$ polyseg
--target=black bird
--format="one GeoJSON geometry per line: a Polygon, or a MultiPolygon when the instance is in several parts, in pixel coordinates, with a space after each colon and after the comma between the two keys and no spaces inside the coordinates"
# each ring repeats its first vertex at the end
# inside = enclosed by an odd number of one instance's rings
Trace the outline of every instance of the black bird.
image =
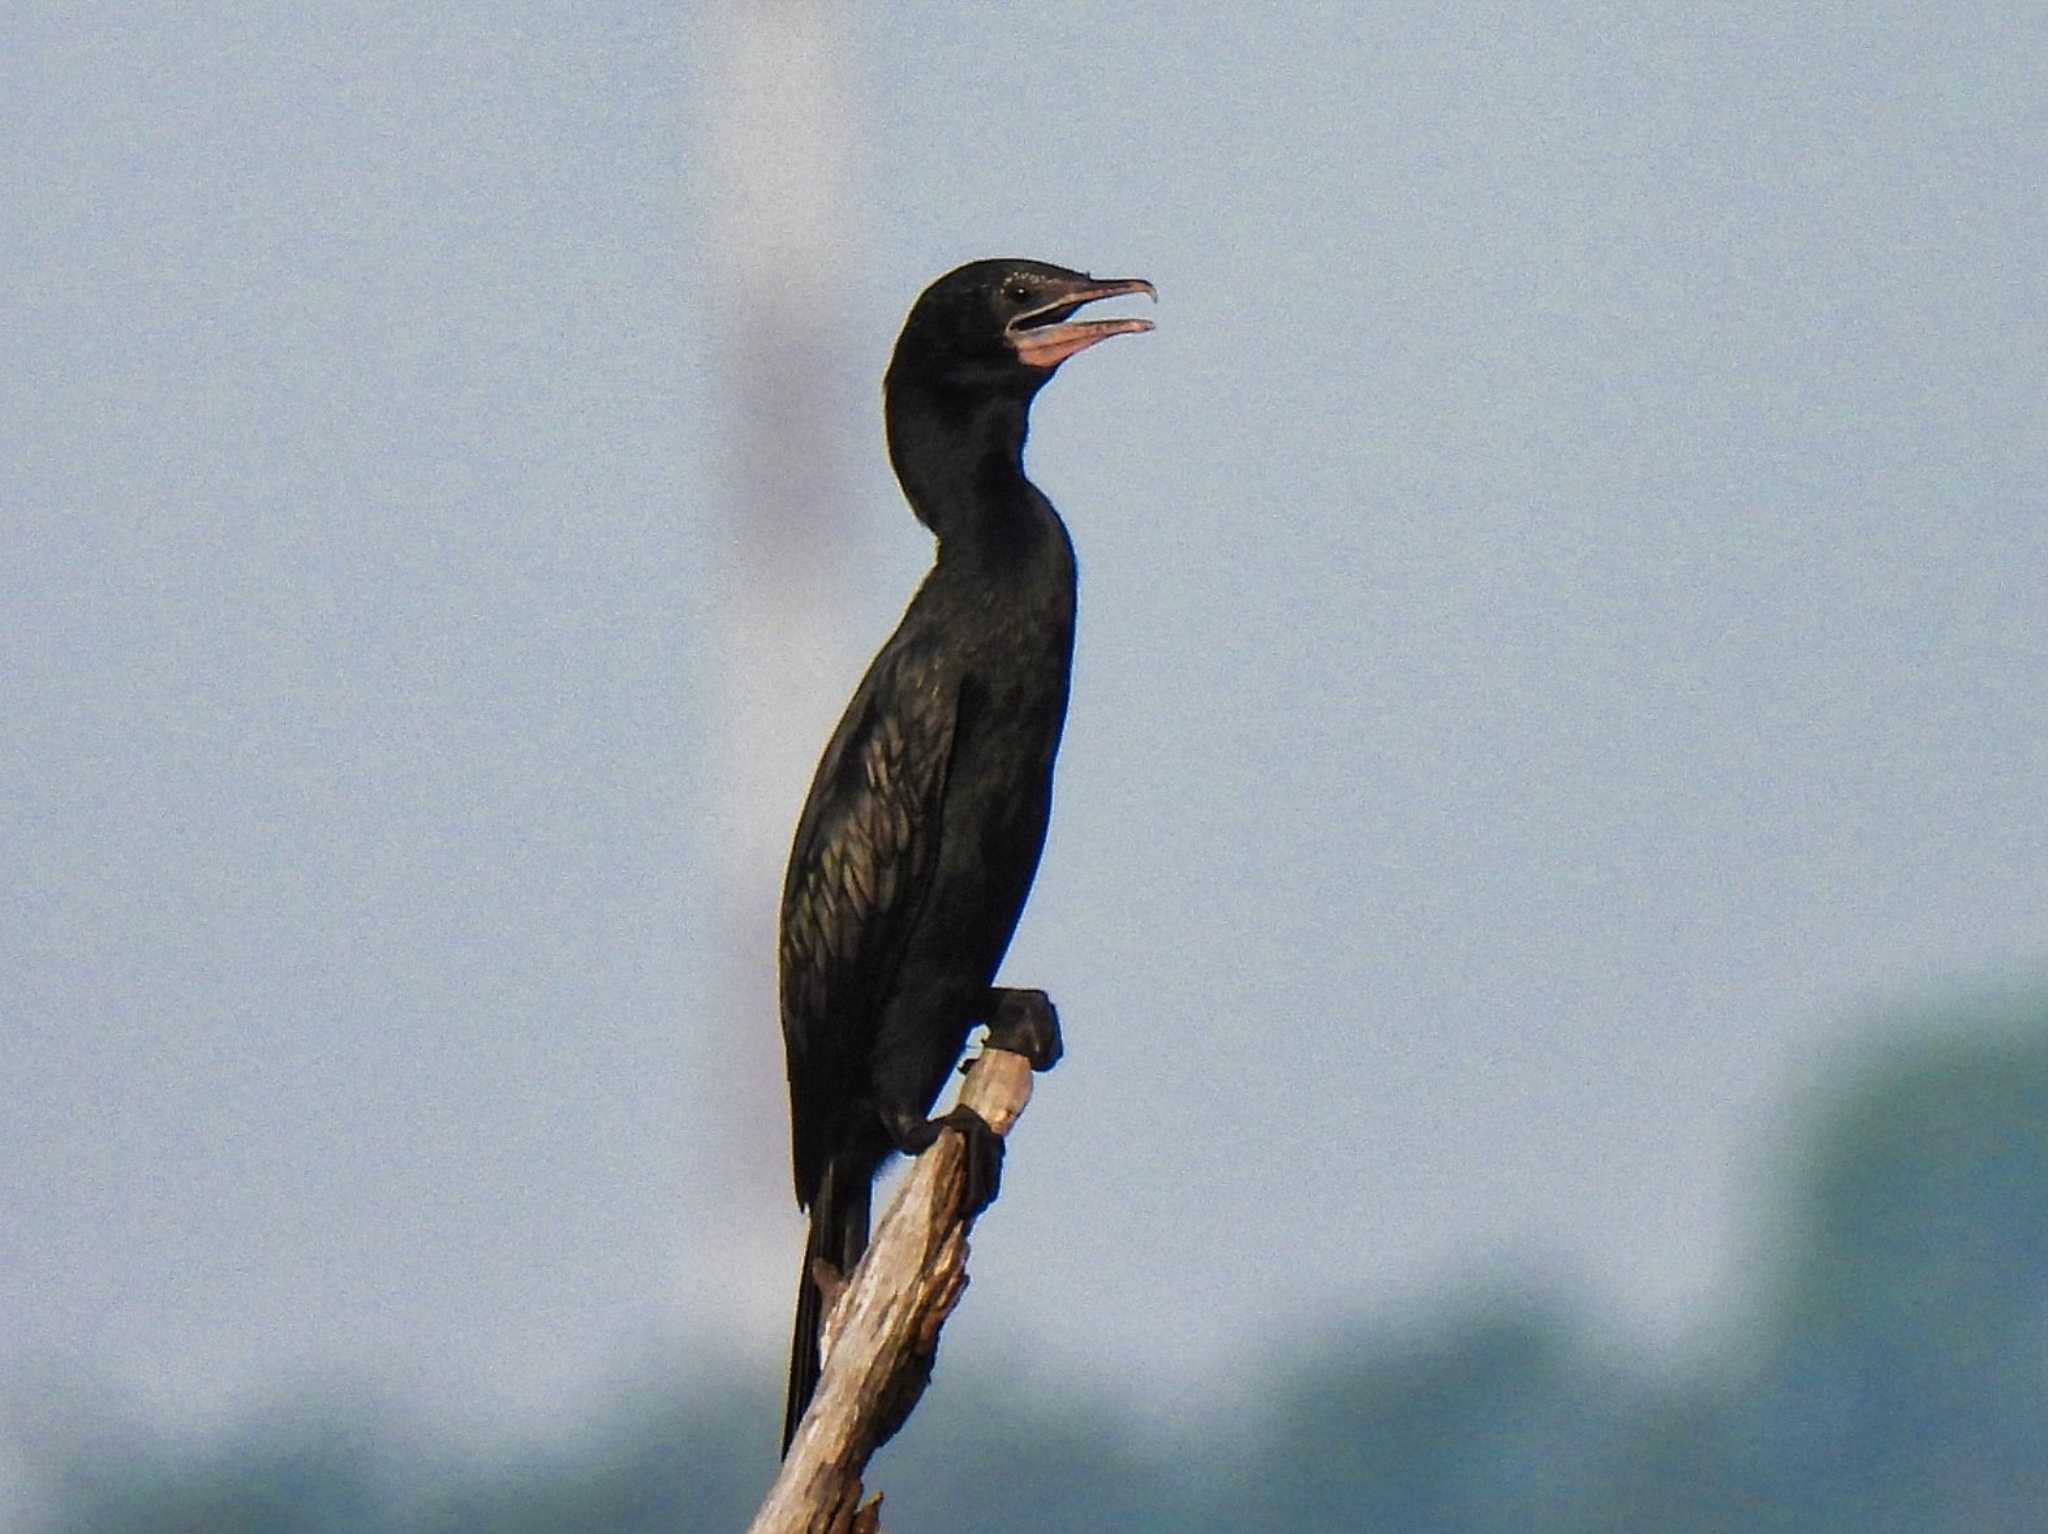
{"type": "Polygon", "coordinates": [[[1052,772],[1068,700],[1076,592],[1074,550],[1061,519],[1021,466],[1031,400],[1065,359],[1106,337],[1152,329],[1142,318],[1070,319],[1083,303],[1154,289],[1142,279],[1103,280],[1040,262],[990,259],[963,266],[932,283],[911,309],[884,381],[889,456],[915,516],[937,536],[936,563],[864,677],[823,754],[795,835],[781,906],[780,1001],[791,1101],[795,1195],[811,1215],[796,1314],[783,1445],[786,1450],[820,1377],[818,1261],[847,1274],[867,1247],[872,1179],[892,1152],[919,1153],[949,1124],[967,1134],[971,1208],[993,1197],[1003,1142],[970,1110],[926,1117],[975,1024],[1047,1069],[1059,1053],[1056,1015],[1044,993],[991,987],[1040,861],[1050,810],[1052,772]]]}

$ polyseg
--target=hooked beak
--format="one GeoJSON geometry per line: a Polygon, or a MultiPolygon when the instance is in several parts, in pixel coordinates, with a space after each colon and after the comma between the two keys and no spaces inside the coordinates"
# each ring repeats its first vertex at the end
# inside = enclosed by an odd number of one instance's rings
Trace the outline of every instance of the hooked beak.
{"type": "Polygon", "coordinates": [[[1069,316],[1083,304],[1114,296],[1141,293],[1157,301],[1154,285],[1143,279],[1088,279],[1078,280],[1050,302],[1013,318],[1005,327],[1004,340],[1025,364],[1050,371],[1068,358],[1099,341],[1115,335],[1143,333],[1154,328],[1153,321],[1133,317],[1070,322],[1069,316]]]}

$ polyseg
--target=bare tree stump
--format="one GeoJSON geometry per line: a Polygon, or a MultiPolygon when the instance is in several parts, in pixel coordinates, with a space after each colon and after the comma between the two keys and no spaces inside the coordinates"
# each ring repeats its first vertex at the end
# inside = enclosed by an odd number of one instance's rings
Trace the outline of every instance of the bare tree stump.
{"type": "MultiPolygon", "coordinates": [[[[862,1474],[871,1455],[902,1426],[928,1384],[940,1331],[966,1285],[967,1232],[972,1222],[960,1212],[965,1176],[961,1133],[949,1130],[918,1158],[885,1213],[863,1258],[831,1305],[822,1329],[825,1358],[818,1389],[782,1464],[780,1473],[749,1529],[754,1534],[879,1534],[879,1494],[862,1507],[862,1474]]],[[[959,1101],[982,1116],[997,1133],[1005,1136],[1030,1099],[1032,1070],[1024,1055],[986,1048],[968,1069],[959,1101]]]]}

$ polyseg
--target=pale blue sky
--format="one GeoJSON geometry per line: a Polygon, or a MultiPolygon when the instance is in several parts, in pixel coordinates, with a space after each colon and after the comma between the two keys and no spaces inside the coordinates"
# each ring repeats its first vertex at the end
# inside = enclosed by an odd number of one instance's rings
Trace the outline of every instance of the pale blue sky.
{"type": "Polygon", "coordinates": [[[1179,7],[921,7],[748,44],[723,17],[547,7],[256,6],[234,21],[162,7],[16,7],[1,63],[1,659],[10,725],[0,736],[0,1016],[11,1110],[0,1118],[0,1368],[13,1378],[107,1380],[146,1409],[201,1423],[327,1376],[371,1381],[458,1430],[567,1415],[653,1338],[742,1354],[777,1377],[797,1254],[769,964],[780,861],[818,745],[929,555],[881,460],[877,380],[909,299],[957,260],[1016,253],[1158,283],[1157,333],[1089,352],[1040,398],[1030,460],[1081,549],[1084,630],[1052,843],[1007,973],[1060,1001],[1071,1052],[1022,1127],[947,1358],[1009,1361],[1025,1328],[1034,1377],[1102,1387],[1234,1368],[1280,1338],[1505,1272],[1580,1294],[1629,1341],[1684,1346],[1722,1315],[1770,1240],[1766,1171],[1798,1095],[1898,998],[2040,975],[2048,846],[2048,367],[2048,22],[2032,7],[1267,7],[1193,24],[1179,7]]]}

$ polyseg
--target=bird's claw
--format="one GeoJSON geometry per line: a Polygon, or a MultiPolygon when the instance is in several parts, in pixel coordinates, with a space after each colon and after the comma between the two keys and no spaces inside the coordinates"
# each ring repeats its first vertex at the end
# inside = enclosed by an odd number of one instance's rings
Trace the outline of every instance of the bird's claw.
{"type": "Polygon", "coordinates": [[[945,1114],[931,1120],[921,1118],[898,1124],[896,1136],[898,1147],[905,1155],[918,1156],[930,1148],[947,1128],[959,1131],[963,1141],[963,1177],[962,1213],[970,1220],[993,1202],[999,1191],[1004,1153],[1004,1140],[977,1112],[965,1106],[957,1106],[945,1114]]]}
{"type": "Polygon", "coordinates": [[[989,1012],[985,1047],[1006,1050],[1024,1056],[1038,1073],[1050,1070],[1063,1056],[1063,1043],[1056,1009],[1044,991],[1033,989],[995,988],[990,993],[993,1004],[989,1012]]]}
{"type": "Polygon", "coordinates": [[[994,1201],[999,1192],[1005,1147],[1004,1139],[978,1114],[968,1107],[955,1107],[935,1122],[935,1126],[960,1130],[963,1142],[963,1176],[962,1213],[964,1218],[972,1220],[994,1201]]]}

